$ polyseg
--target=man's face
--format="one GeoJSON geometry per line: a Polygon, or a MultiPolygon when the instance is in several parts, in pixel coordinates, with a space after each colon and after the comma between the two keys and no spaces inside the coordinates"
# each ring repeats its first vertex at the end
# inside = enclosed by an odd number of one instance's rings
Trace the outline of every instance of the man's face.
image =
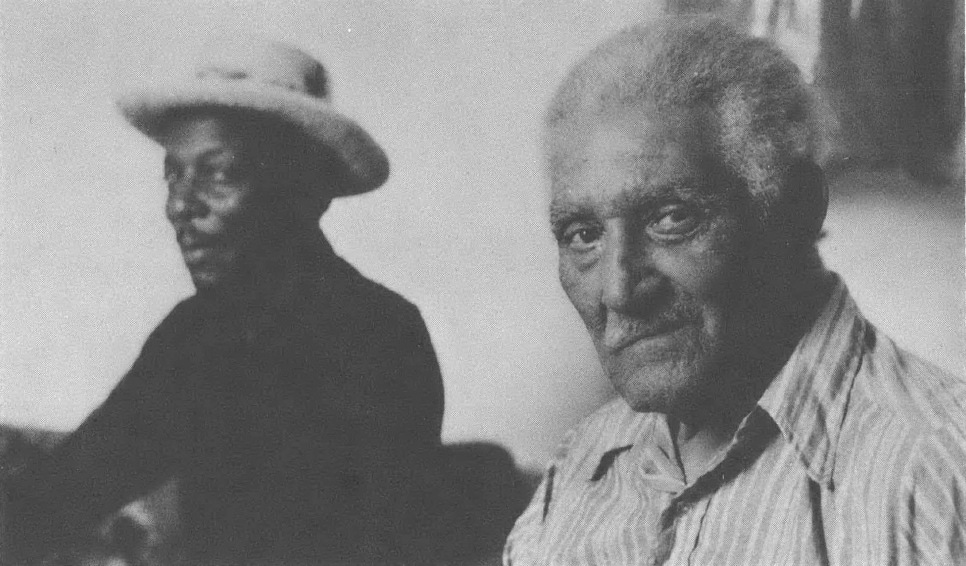
{"type": "Polygon", "coordinates": [[[235,122],[219,115],[193,114],[173,121],[168,125],[161,141],[165,149],[164,175],[169,189],[165,213],[174,228],[184,261],[198,290],[205,291],[223,287],[242,277],[265,236],[266,220],[256,187],[255,161],[250,136],[235,122]]]}
{"type": "Polygon", "coordinates": [[[741,348],[752,324],[747,306],[751,297],[744,251],[749,217],[746,193],[727,180],[711,160],[708,123],[702,113],[660,114],[632,110],[613,113],[568,139],[569,169],[553,182],[551,209],[552,224],[559,243],[559,273],[562,286],[588,328],[605,370],[615,387],[635,410],[674,413],[686,410],[701,397],[720,390],[724,353],[741,348]]]}

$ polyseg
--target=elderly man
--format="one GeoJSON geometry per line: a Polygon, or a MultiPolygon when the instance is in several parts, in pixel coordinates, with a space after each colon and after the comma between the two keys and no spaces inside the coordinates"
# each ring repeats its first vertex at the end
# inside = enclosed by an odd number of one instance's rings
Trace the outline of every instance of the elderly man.
{"type": "Polygon", "coordinates": [[[164,177],[169,191],[165,210],[198,293],[177,305],[148,339],[139,357],[105,402],[48,458],[26,469],[9,484],[7,560],[28,562],[47,550],[70,547],[81,529],[172,477],[178,477],[186,558],[196,562],[365,563],[404,558],[414,553],[422,520],[417,476],[439,447],[443,405],[441,376],[430,339],[416,307],[365,277],[336,255],[319,229],[319,218],[333,199],[380,187],[388,175],[388,161],[379,146],[353,121],[336,112],[329,102],[324,67],[303,52],[278,43],[214,43],[189,82],[131,93],[118,101],[129,122],[165,148],[164,177]]]}
{"type": "Polygon", "coordinates": [[[763,41],[745,37],[712,18],[665,20],[628,29],[603,43],[569,72],[552,101],[545,122],[545,145],[551,181],[550,221],[559,246],[559,275],[564,290],[583,319],[618,398],[583,421],[564,441],[528,509],[518,520],[505,547],[505,564],[514,566],[556,564],[954,564],[966,559],[966,384],[897,347],[861,316],[841,279],[824,270],[815,250],[827,205],[822,173],[811,157],[808,102],[796,69],[780,52],[763,41]]]}

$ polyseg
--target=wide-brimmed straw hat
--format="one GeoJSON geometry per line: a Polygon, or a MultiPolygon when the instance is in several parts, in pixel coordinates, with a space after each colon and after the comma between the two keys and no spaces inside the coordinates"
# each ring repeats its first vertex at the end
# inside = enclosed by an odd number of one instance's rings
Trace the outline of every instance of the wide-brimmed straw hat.
{"type": "Polygon", "coordinates": [[[247,38],[243,41],[226,39],[211,42],[198,58],[193,77],[176,81],[168,80],[141,86],[118,97],[117,104],[128,121],[156,142],[173,110],[210,107],[251,111],[281,120],[297,127],[310,139],[329,149],[342,164],[337,185],[328,187],[334,197],[365,192],[379,187],[388,177],[389,165],[385,153],[366,131],[354,121],[336,111],[330,101],[326,70],[321,63],[302,51],[287,44],[256,38],[247,38]]]}

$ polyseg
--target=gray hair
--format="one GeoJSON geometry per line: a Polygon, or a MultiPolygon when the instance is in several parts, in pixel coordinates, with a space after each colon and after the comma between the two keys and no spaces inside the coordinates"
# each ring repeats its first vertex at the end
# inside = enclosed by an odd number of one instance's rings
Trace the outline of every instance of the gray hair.
{"type": "Polygon", "coordinates": [[[552,179],[557,182],[570,166],[564,140],[570,130],[615,110],[652,107],[659,111],[703,108],[711,111],[714,126],[713,145],[721,166],[746,186],[763,220],[767,219],[792,164],[803,159],[814,163],[809,111],[810,99],[796,66],[769,42],[742,34],[722,21],[708,16],[662,18],[626,29],[603,42],[572,68],[554,95],[546,114],[544,146],[552,179]]]}

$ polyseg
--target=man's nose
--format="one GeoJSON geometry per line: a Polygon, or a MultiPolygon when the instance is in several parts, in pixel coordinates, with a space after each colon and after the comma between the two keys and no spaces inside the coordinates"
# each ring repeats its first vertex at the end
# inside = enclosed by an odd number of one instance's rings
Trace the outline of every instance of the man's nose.
{"type": "Polygon", "coordinates": [[[203,216],[207,213],[204,202],[200,199],[195,186],[190,177],[169,183],[169,191],[165,209],[167,218],[173,223],[184,221],[203,216]]]}
{"type": "Polygon", "coordinates": [[[621,312],[634,309],[637,304],[646,298],[652,288],[656,289],[659,283],[655,270],[651,264],[650,251],[644,236],[636,234],[631,223],[622,219],[608,220],[604,231],[600,273],[602,281],[602,303],[610,310],[621,312]]]}

